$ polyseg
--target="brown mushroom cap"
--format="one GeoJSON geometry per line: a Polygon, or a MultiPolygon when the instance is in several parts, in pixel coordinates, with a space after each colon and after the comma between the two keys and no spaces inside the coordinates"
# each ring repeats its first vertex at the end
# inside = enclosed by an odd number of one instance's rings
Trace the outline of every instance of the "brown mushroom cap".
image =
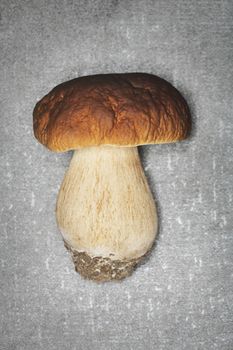
{"type": "Polygon", "coordinates": [[[105,74],[81,77],[61,84],[56,87],[37,103],[33,112],[33,122],[35,137],[52,151],[60,152],[87,146],[107,145],[124,146],[135,146],[145,144],[165,143],[178,141],[187,137],[191,126],[190,112],[186,102],[180,93],[168,82],[154,75],[142,73],[127,73],[123,74],[105,74]]]}

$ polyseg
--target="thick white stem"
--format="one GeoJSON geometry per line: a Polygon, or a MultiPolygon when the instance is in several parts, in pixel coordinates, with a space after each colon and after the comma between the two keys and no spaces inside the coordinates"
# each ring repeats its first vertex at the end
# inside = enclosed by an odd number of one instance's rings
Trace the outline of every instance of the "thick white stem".
{"type": "Polygon", "coordinates": [[[127,260],[138,258],[146,253],[152,245],[157,232],[157,222],[156,207],[140,162],[137,147],[121,147],[101,146],[80,149],[75,151],[69,168],[62,184],[57,201],[57,221],[65,241],[75,250],[79,252],[84,252],[93,257],[105,257],[115,260],[127,260]]]}

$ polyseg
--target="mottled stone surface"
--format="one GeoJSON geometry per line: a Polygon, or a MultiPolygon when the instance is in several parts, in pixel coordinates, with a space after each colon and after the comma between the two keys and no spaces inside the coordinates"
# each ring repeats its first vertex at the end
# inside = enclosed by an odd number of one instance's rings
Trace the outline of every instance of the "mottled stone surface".
{"type": "Polygon", "coordinates": [[[142,350],[146,349],[171,350],[233,350],[233,228],[232,210],[233,188],[233,109],[232,88],[233,55],[232,28],[233,4],[231,0],[159,1],[79,1],[1,0],[0,5],[1,50],[0,91],[1,100],[0,129],[1,148],[0,257],[1,280],[0,289],[0,349],[6,350],[94,350],[142,350]],[[194,128],[190,139],[181,143],[143,147],[140,151],[145,169],[158,206],[160,228],[157,242],[147,261],[128,278],[121,281],[98,284],[84,279],[74,271],[73,264],[56,226],[55,209],[56,195],[71,157],[71,152],[64,154],[53,154],[35,141],[32,130],[32,111],[36,102],[57,84],[80,75],[129,71],[142,71],[159,75],[169,81],[180,90],[189,103],[194,121],[194,128]]]}

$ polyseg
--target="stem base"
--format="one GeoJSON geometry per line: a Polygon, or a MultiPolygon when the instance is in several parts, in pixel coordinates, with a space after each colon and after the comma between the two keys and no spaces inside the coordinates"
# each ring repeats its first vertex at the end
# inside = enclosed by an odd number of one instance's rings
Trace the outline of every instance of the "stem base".
{"type": "Polygon", "coordinates": [[[113,260],[109,258],[100,256],[92,257],[85,252],[79,252],[71,247],[68,243],[64,241],[64,245],[71,254],[72,259],[75,266],[76,272],[80,273],[84,278],[93,280],[97,282],[102,282],[114,280],[120,280],[132,274],[136,266],[143,257],[123,261],[121,260],[113,260]]]}

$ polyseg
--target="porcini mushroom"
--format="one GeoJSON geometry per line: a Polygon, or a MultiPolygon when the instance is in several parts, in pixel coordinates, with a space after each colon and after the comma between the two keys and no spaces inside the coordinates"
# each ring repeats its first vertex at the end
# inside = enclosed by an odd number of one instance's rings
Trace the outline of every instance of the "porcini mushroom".
{"type": "Polygon", "coordinates": [[[137,145],[174,142],[186,138],[190,129],[190,113],[186,102],[179,92],[168,82],[156,76],[142,73],[127,73],[125,74],[106,74],[81,77],[61,84],[56,87],[36,104],[33,114],[34,120],[33,124],[35,136],[43,145],[56,152],[74,150],[74,154],[58,195],[56,210],[57,222],[67,249],[71,252],[76,270],[84,277],[98,281],[121,279],[129,275],[137,264],[153,245],[157,231],[157,220],[156,207],[139,159],[137,145]]]}

